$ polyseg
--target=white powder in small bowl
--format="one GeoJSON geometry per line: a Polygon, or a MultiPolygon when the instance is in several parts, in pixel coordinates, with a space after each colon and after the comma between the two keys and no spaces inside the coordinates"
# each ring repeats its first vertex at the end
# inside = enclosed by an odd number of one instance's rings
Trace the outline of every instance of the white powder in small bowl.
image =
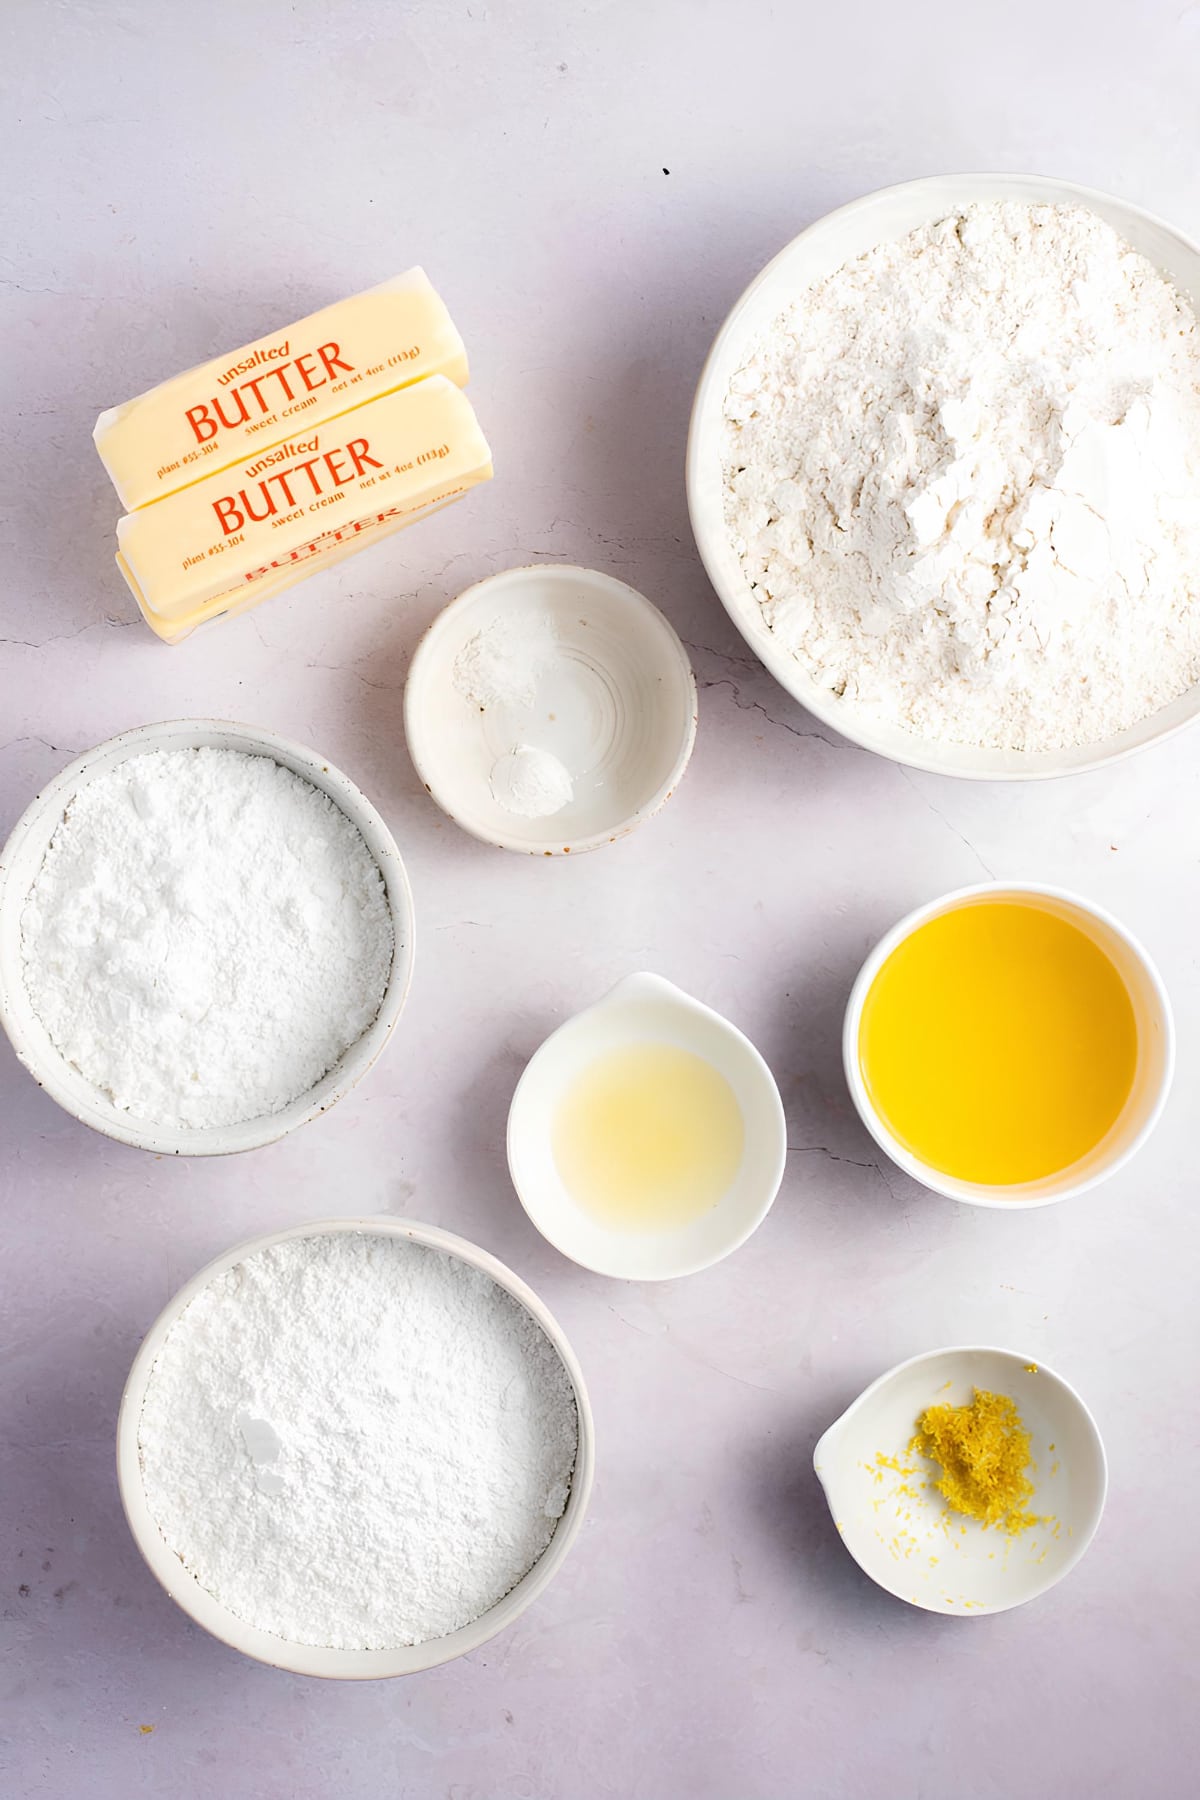
{"type": "Polygon", "coordinates": [[[534,704],[539,681],[560,650],[553,622],[549,617],[500,616],[468,638],[456,655],[453,670],[454,685],[461,696],[482,711],[500,707],[529,708],[534,704]]]}
{"type": "Polygon", "coordinates": [[[519,745],[494,763],[490,777],[491,792],[498,803],[511,813],[531,819],[553,816],[569,804],[573,797],[574,787],[570,771],[553,753],[534,746],[519,745]]]}
{"type": "Polygon", "coordinates": [[[85,783],[75,795],[55,833],[22,911],[24,979],[32,1006],[59,1052],[121,1112],[154,1125],[191,1128],[226,1126],[276,1113],[312,1088],[373,1021],[382,1003],[394,955],[394,933],[383,877],[358,829],[325,794],[267,756],[205,748],[142,753],[85,783]]]}
{"type": "Polygon", "coordinates": [[[138,1431],[144,1496],[165,1541],[199,1583],[241,1620],[296,1643],[344,1649],[384,1649],[433,1641],[482,1616],[517,1584],[545,1551],[565,1510],[577,1454],[578,1416],[571,1380],[553,1344],[526,1308],[489,1276],[458,1257],[391,1235],[343,1232],[289,1239],[252,1255],[205,1287],[170,1328],[148,1379],[138,1431]]]}

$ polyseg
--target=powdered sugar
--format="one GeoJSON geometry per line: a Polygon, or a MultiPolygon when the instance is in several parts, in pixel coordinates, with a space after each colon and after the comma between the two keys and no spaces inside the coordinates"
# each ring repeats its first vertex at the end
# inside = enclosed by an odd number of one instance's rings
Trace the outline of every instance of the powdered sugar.
{"type": "Polygon", "coordinates": [[[378,1012],[394,956],[393,928],[382,876],[359,831],[325,794],[265,756],[207,748],[136,755],[81,786],[57,830],[23,909],[22,936],[25,982],[33,1006],[59,1050],[120,1111],[155,1124],[190,1127],[225,1125],[274,1113],[310,1089],[360,1036],[378,1012]]]}
{"type": "Polygon", "coordinates": [[[295,1642],[339,1648],[384,1648],[429,1641],[475,1619],[509,1592],[545,1551],[565,1507],[577,1450],[578,1421],[571,1382],[554,1347],[525,1308],[488,1276],[451,1255],[395,1237],[345,1232],[290,1239],[253,1255],[209,1284],[176,1321],[162,1346],[147,1385],[138,1435],[146,1501],[166,1541],[197,1580],[241,1619],[295,1642]]]}
{"type": "Polygon", "coordinates": [[[823,687],[878,716],[934,738],[1028,751],[1092,742],[1152,714],[1200,678],[1200,344],[1193,313],[1167,281],[1087,209],[1000,203],[976,206],[865,254],[797,297],[731,384],[727,401],[726,483],[728,527],[769,626],[823,687]]]}

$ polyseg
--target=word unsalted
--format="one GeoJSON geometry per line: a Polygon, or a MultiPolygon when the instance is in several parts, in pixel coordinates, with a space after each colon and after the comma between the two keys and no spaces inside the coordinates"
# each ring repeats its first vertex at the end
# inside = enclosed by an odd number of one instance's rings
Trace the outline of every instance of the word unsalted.
{"type": "Polygon", "coordinates": [[[118,525],[118,564],[148,623],[165,641],[176,642],[205,620],[246,609],[374,539],[399,529],[492,477],[491,453],[466,396],[445,376],[433,376],[370,402],[318,429],[214,474],[123,518],[118,525]]]}
{"type": "Polygon", "coordinates": [[[351,409],[437,373],[465,387],[468,375],[466,351],[447,309],[419,267],[318,312],[279,332],[183,373],[100,415],[93,436],[126,512],[156,501],[199,479],[255,456],[259,446],[277,448],[288,435],[308,434],[351,409]]]}

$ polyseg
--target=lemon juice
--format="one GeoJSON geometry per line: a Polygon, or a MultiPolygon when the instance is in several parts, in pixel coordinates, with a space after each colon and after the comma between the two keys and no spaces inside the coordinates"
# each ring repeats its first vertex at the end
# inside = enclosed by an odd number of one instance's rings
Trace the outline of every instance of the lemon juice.
{"type": "Polygon", "coordinates": [[[557,1109],[552,1128],[552,1149],[561,1180],[581,1207],[602,1223],[618,1230],[666,1231],[683,1227],[715,1206],[731,1185],[741,1163],[745,1137],[743,1115],[730,1084],[708,1061],[670,1043],[651,1041],[616,1048],[596,1058],[574,1081],[557,1109]]]}

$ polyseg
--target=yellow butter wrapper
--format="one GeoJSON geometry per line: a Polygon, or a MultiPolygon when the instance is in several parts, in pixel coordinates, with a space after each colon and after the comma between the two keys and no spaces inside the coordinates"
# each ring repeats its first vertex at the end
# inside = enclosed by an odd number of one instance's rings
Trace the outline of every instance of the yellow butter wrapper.
{"type": "Polygon", "coordinates": [[[342,413],[430,375],[441,374],[462,387],[469,372],[464,345],[444,305],[420,268],[317,312],[291,326],[169,380],[130,401],[102,413],[93,432],[97,450],[127,512],[146,505],[287,439],[310,431],[342,413]]]}
{"type": "Polygon", "coordinates": [[[294,438],[120,519],[118,526],[118,563],[147,621],[166,641],[176,641],[207,619],[247,608],[353,551],[412,522],[492,477],[491,453],[466,396],[448,378],[435,376],[371,402],[311,433],[294,438]]]}

